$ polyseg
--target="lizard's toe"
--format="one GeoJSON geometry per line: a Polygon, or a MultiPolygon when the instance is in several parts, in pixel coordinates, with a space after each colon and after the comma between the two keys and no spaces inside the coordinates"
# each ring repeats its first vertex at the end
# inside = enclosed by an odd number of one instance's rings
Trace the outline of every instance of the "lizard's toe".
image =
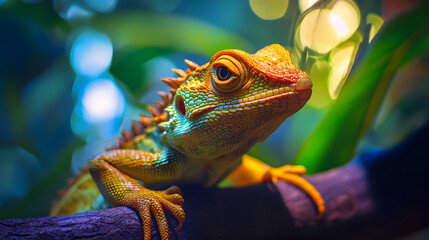
{"type": "Polygon", "coordinates": [[[301,189],[310,196],[316,205],[318,210],[318,218],[322,217],[325,211],[325,204],[323,199],[319,192],[318,192],[314,186],[301,176],[306,173],[306,168],[300,165],[294,166],[290,165],[286,165],[279,168],[272,168],[267,171],[264,177],[265,180],[271,180],[275,183],[279,179],[292,184],[296,186],[301,189]]]}
{"type": "Polygon", "coordinates": [[[146,190],[137,191],[129,193],[125,198],[124,205],[135,209],[138,213],[143,223],[144,237],[145,240],[150,240],[152,233],[151,224],[153,215],[156,220],[161,238],[161,239],[165,240],[169,239],[169,229],[167,219],[165,215],[164,208],[172,213],[178,221],[179,225],[178,230],[183,225],[185,218],[185,213],[181,206],[183,203],[183,197],[177,193],[170,194],[166,194],[166,191],[155,191],[144,189],[146,190]]]}

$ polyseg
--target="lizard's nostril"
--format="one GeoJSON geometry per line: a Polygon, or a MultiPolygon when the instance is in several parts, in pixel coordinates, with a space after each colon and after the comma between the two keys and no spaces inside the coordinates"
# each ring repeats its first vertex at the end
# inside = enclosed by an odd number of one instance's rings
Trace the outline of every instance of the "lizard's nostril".
{"type": "Polygon", "coordinates": [[[184,116],[186,115],[186,109],[183,98],[180,96],[179,95],[176,99],[176,106],[179,113],[184,116]]]}

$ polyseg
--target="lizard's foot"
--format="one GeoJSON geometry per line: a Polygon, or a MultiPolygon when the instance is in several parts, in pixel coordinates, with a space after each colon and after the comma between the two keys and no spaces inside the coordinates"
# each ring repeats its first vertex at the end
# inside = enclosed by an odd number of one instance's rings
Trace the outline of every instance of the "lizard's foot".
{"type": "Polygon", "coordinates": [[[290,165],[286,165],[278,168],[268,168],[264,176],[264,180],[270,180],[275,183],[279,179],[283,180],[296,186],[301,189],[309,195],[312,199],[316,205],[319,213],[318,216],[319,220],[322,217],[325,211],[325,206],[324,201],[320,194],[311,183],[300,176],[306,173],[306,168],[300,165],[294,166],[290,165]]]}
{"type": "Polygon", "coordinates": [[[174,186],[162,191],[156,191],[145,189],[129,192],[125,197],[123,201],[123,205],[131,208],[137,211],[143,223],[144,237],[145,240],[151,239],[152,230],[151,227],[151,214],[155,217],[158,226],[161,239],[165,240],[169,239],[169,232],[167,220],[163,209],[165,208],[173,214],[178,221],[179,225],[176,229],[177,230],[181,228],[185,220],[185,213],[181,206],[182,206],[184,201],[181,195],[179,187],[174,186]]]}

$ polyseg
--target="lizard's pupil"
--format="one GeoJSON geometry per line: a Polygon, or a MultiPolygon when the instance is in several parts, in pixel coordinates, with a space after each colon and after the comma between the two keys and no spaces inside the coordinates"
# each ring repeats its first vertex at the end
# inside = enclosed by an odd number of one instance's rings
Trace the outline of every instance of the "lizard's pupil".
{"type": "Polygon", "coordinates": [[[216,71],[217,78],[222,81],[227,80],[230,78],[231,74],[229,70],[227,70],[229,69],[223,66],[221,66],[217,68],[216,71]]]}

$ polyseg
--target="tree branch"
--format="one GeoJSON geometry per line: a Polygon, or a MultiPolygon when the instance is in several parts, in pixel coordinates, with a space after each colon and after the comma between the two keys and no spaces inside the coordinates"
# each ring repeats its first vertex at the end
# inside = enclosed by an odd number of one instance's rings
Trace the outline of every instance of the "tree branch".
{"type": "MultiPolygon", "coordinates": [[[[425,151],[429,132],[429,125],[427,122],[421,129],[404,143],[392,150],[364,154],[356,158],[346,166],[306,178],[321,192],[326,204],[326,213],[322,219],[318,220],[315,205],[302,190],[281,181],[276,184],[268,183],[242,188],[220,189],[216,188],[206,189],[190,187],[182,188],[185,203],[184,208],[187,215],[185,225],[178,231],[173,230],[177,223],[171,214],[167,213],[170,225],[170,235],[172,239],[189,239],[193,238],[210,239],[269,239],[273,238],[294,239],[324,238],[331,239],[388,239],[405,235],[429,226],[429,192],[426,188],[429,184],[429,161],[425,151]]],[[[142,226],[134,210],[123,207],[66,216],[20,219],[9,219],[0,221],[0,239],[20,238],[43,239],[55,238],[64,239],[102,239],[106,237],[113,239],[142,239],[142,226]]],[[[152,226],[153,239],[160,239],[154,222],[152,226]]]]}

